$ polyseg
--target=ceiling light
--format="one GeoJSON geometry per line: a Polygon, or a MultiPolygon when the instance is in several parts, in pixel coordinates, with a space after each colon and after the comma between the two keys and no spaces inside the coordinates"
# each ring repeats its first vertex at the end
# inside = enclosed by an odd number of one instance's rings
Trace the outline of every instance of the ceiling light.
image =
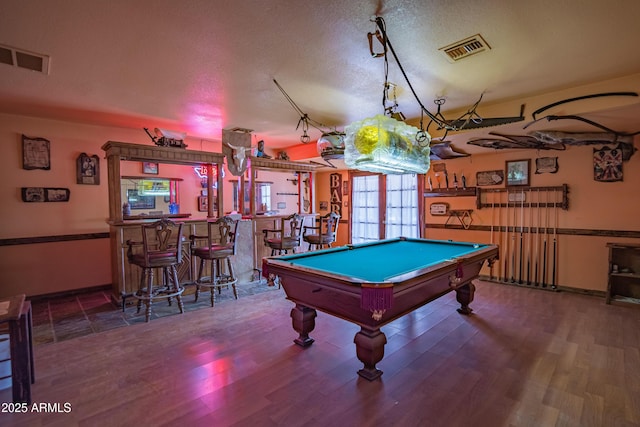
{"type": "Polygon", "coordinates": [[[353,123],[345,128],[345,162],[348,167],[366,171],[387,174],[394,174],[413,173],[424,174],[429,170],[430,162],[429,158],[430,152],[429,143],[431,138],[428,134],[425,141],[419,143],[414,139],[420,130],[405,123],[383,115],[378,115],[353,123]]]}

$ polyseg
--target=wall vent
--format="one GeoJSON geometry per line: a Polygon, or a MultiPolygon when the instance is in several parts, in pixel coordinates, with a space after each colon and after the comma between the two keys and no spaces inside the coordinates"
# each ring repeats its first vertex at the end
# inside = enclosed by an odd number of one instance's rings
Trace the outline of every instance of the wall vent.
{"type": "Polygon", "coordinates": [[[484,40],[480,34],[475,35],[441,48],[439,50],[445,53],[449,61],[455,62],[475,54],[491,49],[488,43],[484,40]]]}
{"type": "Polygon", "coordinates": [[[49,67],[50,57],[47,55],[30,52],[5,45],[0,45],[0,63],[1,63],[46,74],[49,74],[49,67]]]}

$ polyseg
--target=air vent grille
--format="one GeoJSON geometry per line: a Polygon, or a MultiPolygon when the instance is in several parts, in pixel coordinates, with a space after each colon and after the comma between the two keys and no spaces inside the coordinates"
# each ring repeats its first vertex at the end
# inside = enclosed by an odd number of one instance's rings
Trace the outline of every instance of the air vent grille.
{"type": "Polygon", "coordinates": [[[449,60],[454,62],[478,53],[491,49],[488,43],[484,40],[480,34],[475,35],[439,49],[444,52],[449,60]]]}
{"type": "Polygon", "coordinates": [[[31,52],[4,45],[0,45],[0,63],[47,74],[49,73],[49,66],[50,56],[31,52]]]}

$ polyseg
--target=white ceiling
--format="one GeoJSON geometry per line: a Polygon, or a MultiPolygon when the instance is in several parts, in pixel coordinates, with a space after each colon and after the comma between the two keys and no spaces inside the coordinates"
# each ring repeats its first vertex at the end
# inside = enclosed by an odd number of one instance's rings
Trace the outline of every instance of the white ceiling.
{"type": "MultiPolygon", "coordinates": [[[[636,0],[447,0],[319,0],[120,0],[100,1],[74,0],[3,0],[0,6],[0,44],[51,56],[49,75],[0,64],[0,112],[131,128],[158,127],[187,132],[190,137],[220,141],[222,128],[239,127],[253,129],[256,139],[264,139],[268,148],[282,148],[300,144],[299,116],[275,85],[275,78],[302,110],[316,121],[341,130],[349,123],[383,112],[384,61],[371,57],[366,33],[376,30],[372,15],[384,17],[388,36],[422,104],[435,113],[434,98],[446,96],[444,111],[469,107],[484,93],[479,113],[493,105],[511,105],[497,116],[517,116],[523,102],[528,123],[533,109],[543,106],[526,103],[539,95],[615,78],[640,73],[640,54],[636,45],[640,38],[640,1],[636,0]],[[492,49],[452,64],[438,48],[479,33],[492,49]]],[[[596,105],[591,118],[622,132],[640,131],[640,102],[634,98],[623,108],[600,110],[596,105]]],[[[399,110],[415,122],[421,111],[393,57],[389,54],[389,81],[398,85],[399,110]]],[[[449,136],[457,148],[469,152],[484,150],[465,145],[467,139],[494,131],[523,134],[523,121],[515,126],[484,129],[449,136]]],[[[547,129],[597,130],[582,123],[547,123],[547,129]]],[[[639,91],[637,86],[612,88],[617,91],[639,91]]],[[[321,133],[313,128],[309,133],[314,142],[321,133]]],[[[564,99],[548,96],[549,103],[564,99]]]]}

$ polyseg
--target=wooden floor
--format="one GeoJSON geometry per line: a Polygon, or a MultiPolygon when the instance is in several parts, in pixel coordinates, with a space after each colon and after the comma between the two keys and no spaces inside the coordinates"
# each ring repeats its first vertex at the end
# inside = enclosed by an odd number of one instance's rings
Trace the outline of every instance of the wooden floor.
{"type": "MultiPolygon", "coordinates": [[[[473,316],[458,315],[454,294],[449,294],[382,328],[388,338],[383,361],[377,366],[385,372],[380,380],[369,382],[360,378],[353,339],[357,326],[318,312],[313,345],[305,350],[295,345],[289,312],[292,306],[281,291],[251,296],[207,310],[201,310],[51,344],[35,347],[37,381],[33,388],[34,403],[69,404],[69,413],[0,414],[0,426],[114,426],[118,425],[235,426],[636,426],[640,425],[640,306],[605,305],[602,298],[569,293],[555,293],[478,281],[473,316]]],[[[8,389],[0,396],[5,403],[11,398],[8,389]]]]}

